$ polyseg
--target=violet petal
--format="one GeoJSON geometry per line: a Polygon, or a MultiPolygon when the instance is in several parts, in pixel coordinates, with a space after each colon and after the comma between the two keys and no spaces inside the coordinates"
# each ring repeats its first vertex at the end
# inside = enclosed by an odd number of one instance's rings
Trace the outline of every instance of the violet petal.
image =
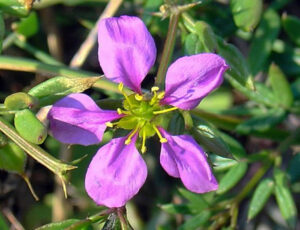
{"type": "Polygon", "coordinates": [[[171,176],[181,179],[186,188],[193,192],[199,193],[203,193],[213,191],[218,189],[218,184],[211,170],[206,158],[205,153],[202,148],[198,145],[192,137],[187,135],[172,136],[162,129],[160,129],[161,132],[166,139],[167,139],[167,143],[162,143],[161,147],[160,162],[165,171],[171,176]]]}
{"type": "Polygon", "coordinates": [[[91,145],[99,143],[102,139],[103,134],[106,128],[105,122],[111,121],[118,118],[123,117],[115,111],[105,110],[101,110],[93,100],[88,96],[84,94],[70,94],[57,102],[53,105],[48,114],[48,117],[52,134],[56,139],[64,143],[71,144],[91,145]]]}
{"type": "Polygon", "coordinates": [[[136,137],[132,139],[132,141],[129,145],[125,145],[126,137],[113,139],[107,144],[100,148],[92,160],[87,171],[85,181],[85,188],[90,197],[99,205],[103,205],[111,208],[124,206],[128,200],[138,193],[139,190],[145,182],[147,175],[147,168],[143,159],[135,147],[135,141],[136,137]]]}
{"type": "Polygon", "coordinates": [[[223,74],[228,67],[224,59],[219,56],[215,54],[206,53],[195,55],[187,56],[180,58],[172,64],[169,68],[167,72],[165,86],[165,96],[161,103],[175,106],[185,110],[190,110],[197,106],[202,99],[208,94],[222,83],[223,79],[223,74]]]}
{"type": "Polygon", "coordinates": [[[111,80],[118,83],[122,82],[126,86],[130,88],[136,92],[141,93],[141,83],[154,63],[156,58],[156,49],[154,41],[151,35],[142,21],[138,17],[123,16],[119,17],[106,18],[100,21],[98,31],[98,41],[99,45],[98,54],[99,62],[106,77],[111,80]]]}

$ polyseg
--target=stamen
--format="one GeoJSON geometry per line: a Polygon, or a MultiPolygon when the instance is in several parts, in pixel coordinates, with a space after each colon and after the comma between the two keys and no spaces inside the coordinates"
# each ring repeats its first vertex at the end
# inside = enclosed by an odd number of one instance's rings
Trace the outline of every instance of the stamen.
{"type": "Polygon", "coordinates": [[[165,113],[178,109],[177,107],[173,107],[171,108],[157,111],[153,111],[153,114],[156,114],[154,115],[159,114],[165,113]]]}
{"type": "Polygon", "coordinates": [[[106,122],[105,124],[107,127],[111,127],[112,128],[114,124],[110,122],[106,122]]]}
{"type": "Polygon", "coordinates": [[[161,143],[166,143],[167,141],[167,139],[163,137],[162,136],[162,135],[155,125],[153,125],[153,128],[156,132],[159,138],[161,143]]]}
{"type": "Polygon", "coordinates": [[[125,99],[128,103],[131,108],[132,106],[131,102],[128,97],[128,96],[124,91],[124,85],[121,81],[121,83],[119,83],[118,88],[121,93],[122,93],[125,98],[125,99]]]}
{"type": "Polygon", "coordinates": [[[144,153],[145,153],[147,149],[145,145],[146,137],[146,133],[145,129],[143,129],[142,138],[142,143],[141,152],[144,153]]]}
{"type": "Polygon", "coordinates": [[[159,90],[159,87],[155,86],[154,85],[151,89],[151,92],[155,92],[159,90]]]}
{"type": "Polygon", "coordinates": [[[165,95],[165,92],[160,92],[157,96],[158,99],[163,99],[165,95]]]}
{"type": "Polygon", "coordinates": [[[135,99],[138,101],[142,101],[143,100],[143,96],[138,94],[135,94],[135,99]]]}
{"type": "Polygon", "coordinates": [[[122,108],[117,108],[117,113],[121,115],[122,114],[129,115],[132,114],[128,111],[120,109],[122,108]]]}
{"type": "Polygon", "coordinates": [[[125,143],[127,145],[131,143],[131,138],[137,133],[139,129],[139,125],[136,126],[136,127],[130,134],[126,140],[125,143]]]}

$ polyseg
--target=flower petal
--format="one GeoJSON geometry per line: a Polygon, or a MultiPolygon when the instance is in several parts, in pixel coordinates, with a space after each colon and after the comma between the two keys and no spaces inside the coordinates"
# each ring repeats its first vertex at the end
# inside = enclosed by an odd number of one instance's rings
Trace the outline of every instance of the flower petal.
{"type": "Polygon", "coordinates": [[[223,74],[228,67],[224,59],[219,56],[215,54],[207,53],[201,54],[183,57],[174,62],[169,68],[167,72],[165,86],[166,86],[164,99],[162,100],[162,104],[167,104],[175,106],[185,110],[190,110],[197,106],[202,99],[208,94],[222,83],[223,79],[223,74]]]}
{"type": "Polygon", "coordinates": [[[91,145],[99,143],[102,139],[103,134],[106,128],[105,122],[111,121],[119,118],[123,116],[119,114],[115,111],[105,110],[101,110],[93,100],[88,96],[84,94],[70,94],[54,104],[48,114],[48,118],[50,123],[50,129],[54,137],[58,140],[64,143],[71,144],[91,145]]]}
{"type": "Polygon", "coordinates": [[[206,159],[205,153],[202,149],[195,141],[191,136],[186,135],[172,136],[162,129],[160,129],[161,132],[167,140],[167,143],[162,143],[160,159],[160,162],[162,166],[169,175],[181,179],[186,188],[193,192],[199,193],[203,193],[219,189],[218,188],[218,184],[212,172],[206,159]]]}
{"type": "Polygon", "coordinates": [[[106,77],[113,81],[118,83],[122,82],[126,86],[130,88],[136,92],[141,93],[141,83],[154,63],[156,58],[156,47],[153,39],[143,22],[138,17],[123,16],[119,17],[114,17],[101,20],[99,24],[98,35],[99,47],[98,52],[99,61],[102,69],[106,77]]]}
{"type": "Polygon", "coordinates": [[[124,206],[128,200],[138,193],[139,190],[145,182],[147,175],[147,168],[143,159],[140,155],[135,146],[136,137],[132,139],[132,141],[129,145],[125,145],[126,137],[113,139],[107,144],[100,148],[92,160],[87,171],[85,181],[85,188],[90,197],[99,205],[103,205],[111,208],[124,206]]]}

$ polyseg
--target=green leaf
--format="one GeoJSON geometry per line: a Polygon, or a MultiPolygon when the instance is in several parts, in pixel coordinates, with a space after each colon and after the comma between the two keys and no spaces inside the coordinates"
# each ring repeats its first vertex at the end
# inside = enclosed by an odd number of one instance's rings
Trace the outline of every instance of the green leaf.
{"type": "Polygon", "coordinates": [[[268,111],[263,115],[256,116],[247,120],[244,122],[238,125],[236,129],[237,132],[243,134],[247,134],[255,132],[263,132],[268,130],[278,124],[284,119],[286,114],[284,110],[279,108],[277,109],[272,109],[268,111]]]}
{"type": "Polygon", "coordinates": [[[38,100],[32,96],[26,93],[22,92],[18,92],[10,95],[5,98],[4,104],[7,109],[12,110],[19,110],[29,108],[33,108],[37,106],[38,104],[38,100]]]}
{"type": "Polygon", "coordinates": [[[176,112],[175,111],[171,118],[169,124],[168,129],[171,134],[175,135],[179,135],[183,133],[185,129],[184,124],[184,120],[181,114],[176,112]]]}
{"type": "Polygon", "coordinates": [[[221,37],[217,37],[218,47],[218,54],[224,58],[230,67],[226,72],[229,75],[233,78],[243,87],[252,91],[255,89],[253,80],[249,70],[248,65],[244,57],[238,49],[233,45],[225,42],[221,37]]]}
{"type": "Polygon", "coordinates": [[[227,134],[223,133],[220,133],[222,138],[224,141],[228,146],[231,153],[234,157],[234,158],[238,160],[242,159],[247,156],[246,152],[242,145],[236,140],[227,134]]]}
{"type": "Polygon", "coordinates": [[[3,230],[9,230],[10,229],[5,220],[0,211],[0,229],[3,230]]]}
{"type": "Polygon", "coordinates": [[[192,55],[200,53],[204,51],[204,49],[202,45],[198,35],[193,33],[191,33],[186,36],[184,44],[185,53],[189,55],[192,55]]]}
{"type": "MultiPolygon", "coordinates": [[[[113,214],[110,214],[102,229],[103,230],[123,230],[122,225],[119,218],[118,217],[115,213],[111,213],[113,214]]],[[[130,226],[126,226],[125,230],[131,230],[132,228],[130,226]]]]}
{"type": "Polygon", "coordinates": [[[199,54],[197,53],[208,52],[213,52],[218,49],[217,48],[218,46],[215,34],[214,33],[209,24],[208,24],[203,21],[197,21],[193,26],[193,31],[192,33],[187,35],[184,45],[185,45],[185,51],[188,55],[199,54]]]}
{"type": "Polygon", "coordinates": [[[1,148],[0,149],[0,169],[2,169],[7,171],[21,174],[24,172],[24,168],[26,163],[26,155],[23,150],[14,143],[13,142],[9,142],[8,144],[1,148]]]}
{"type": "MultiPolygon", "coordinates": [[[[59,222],[51,223],[50,223],[40,227],[34,230],[59,230],[66,229],[76,223],[80,222],[82,220],[76,219],[70,219],[59,222]]],[[[92,229],[90,225],[90,224],[87,226],[80,226],[80,228],[73,228],[73,230],[90,230],[92,229]]]]}
{"type": "Polygon", "coordinates": [[[191,212],[195,212],[197,213],[202,211],[203,209],[208,208],[209,205],[205,199],[199,194],[194,193],[182,188],[179,188],[178,190],[181,195],[189,201],[188,203],[188,207],[193,211],[191,212]]]}
{"type": "Polygon", "coordinates": [[[263,3],[262,0],[242,0],[244,1],[238,0],[230,0],[230,6],[235,24],[241,29],[245,31],[252,31],[257,25],[259,23],[263,7],[263,3]]]}
{"type": "Polygon", "coordinates": [[[223,194],[225,193],[235,186],[242,178],[246,172],[247,170],[247,163],[245,162],[239,162],[238,164],[230,169],[220,181],[219,184],[219,189],[217,190],[217,194],[223,194]]]}
{"type": "Polygon", "coordinates": [[[290,16],[286,14],[283,14],[282,19],[282,24],[285,31],[291,40],[298,46],[300,46],[300,30],[299,32],[300,24],[300,19],[294,16],[290,16]]]}
{"type": "Polygon", "coordinates": [[[299,63],[300,57],[300,48],[295,48],[288,44],[283,42],[282,40],[276,40],[274,45],[273,47],[272,60],[283,70],[285,74],[290,75],[299,75],[300,73],[300,61],[299,63]],[[278,47],[275,46],[280,46],[278,47]]]}
{"type": "Polygon", "coordinates": [[[273,180],[269,178],[266,178],[259,183],[254,192],[254,194],[251,200],[248,213],[248,220],[250,220],[254,218],[263,208],[274,190],[274,186],[275,184],[273,180]]]}
{"type": "Polygon", "coordinates": [[[159,205],[160,208],[164,211],[170,214],[192,214],[193,212],[190,208],[188,204],[162,204],[164,205],[159,205]]]}
{"type": "Polygon", "coordinates": [[[291,2],[293,0],[273,0],[270,6],[272,8],[275,10],[278,10],[282,8],[287,4],[291,2]]]}
{"type": "Polygon", "coordinates": [[[258,72],[262,70],[271,52],[273,44],[279,33],[280,27],[280,18],[276,12],[272,9],[268,9],[268,10],[264,12],[262,19],[258,27],[255,32],[254,37],[250,46],[249,54],[248,58],[248,62],[253,75],[255,76],[258,72]]]}
{"type": "Polygon", "coordinates": [[[293,157],[289,162],[289,166],[287,171],[290,177],[291,182],[293,183],[299,180],[300,178],[300,166],[299,168],[300,162],[300,153],[298,153],[293,156],[293,157]]]}
{"type": "Polygon", "coordinates": [[[211,216],[211,212],[209,211],[204,211],[200,213],[194,216],[193,216],[189,219],[185,221],[183,225],[182,225],[177,229],[182,230],[192,230],[197,229],[203,225],[208,221],[211,216]]]}
{"type": "Polygon", "coordinates": [[[218,155],[213,154],[209,154],[208,156],[211,161],[212,162],[214,171],[219,172],[227,170],[238,164],[239,163],[235,160],[218,156],[218,155]]]}
{"type": "Polygon", "coordinates": [[[288,225],[291,229],[295,229],[296,228],[297,220],[297,210],[294,199],[293,198],[291,192],[287,183],[287,178],[285,172],[281,170],[276,168],[275,170],[274,168],[275,188],[275,194],[276,200],[280,210],[282,217],[284,218],[288,225]]]}
{"type": "Polygon", "coordinates": [[[218,46],[217,42],[216,37],[210,25],[203,21],[199,21],[195,23],[195,32],[198,36],[203,48],[204,52],[213,52],[217,50],[218,46]]]}
{"type": "Polygon", "coordinates": [[[39,28],[39,24],[38,17],[36,12],[31,12],[28,17],[24,18],[23,17],[17,27],[16,32],[23,35],[24,36],[28,38],[31,37],[37,33],[39,28]]]}
{"type": "Polygon", "coordinates": [[[280,104],[287,108],[290,108],[293,103],[293,95],[290,84],[289,83],[284,74],[280,69],[279,67],[274,64],[273,63],[270,67],[269,72],[269,80],[277,100],[280,104]]]}
{"type": "Polygon", "coordinates": [[[28,15],[30,11],[34,0],[21,0],[23,1],[17,0],[0,0],[0,9],[5,13],[11,14],[16,16],[23,17],[28,15]]]}
{"type": "Polygon", "coordinates": [[[0,133],[0,148],[4,147],[8,142],[8,140],[6,136],[1,132],[0,133]]]}
{"type": "Polygon", "coordinates": [[[233,96],[231,91],[221,88],[219,88],[219,89],[211,93],[205,97],[197,107],[197,108],[202,109],[206,111],[211,111],[216,112],[231,108],[231,107],[233,103],[233,96]]]}
{"type": "Polygon", "coordinates": [[[47,129],[36,117],[34,113],[27,109],[23,109],[25,110],[19,111],[15,114],[15,117],[14,122],[16,129],[21,136],[28,141],[35,144],[42,144],[46,138],[47,136],[47,129]]]}
{"type": "Polygon", "coordinates": [[[56,77],[48,80],[38,85],[31,89],[28,93],[33,96],[38,98],[40,101],[41,106],[48,105],[53,103],[59,99],[69,94],[82,92],[87,89],[91,87],[98,79],[99,81],[99,77],[89,77],[75,78],[71,78],[59,76],[56,77]]]}
{"type": "Polygon", "coordinates": [[[225,157],[232,157],[232,155],[227,145],[226,144],[218,134],[218,131],[210,126],[208,123],[198,118],[194,120],[194,126],[191,130],[191,132],[196,141],[208,151],[212,152],[218,155],[225,157]]]}
{"type": "Polygon", "coordinates": [[[5,33],[5,25],[4,20],[2,14],[2,12],[0,12],[0,54],[2,51],[2,45],[5,33]]]}

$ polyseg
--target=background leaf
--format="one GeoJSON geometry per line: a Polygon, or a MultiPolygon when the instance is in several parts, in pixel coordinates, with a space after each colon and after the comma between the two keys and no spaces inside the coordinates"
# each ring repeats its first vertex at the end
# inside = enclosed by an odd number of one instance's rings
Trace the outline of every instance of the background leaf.
{"type": "Polygon", "coordinates": [[[272,48],[272,46],[279,33],[280,29],[280,19],[277,13],[273,9],[269,9],[263,13],[262,19],[258,27],[255,32],[250,48],[249,52],[248,61],[251,71],[254,76],[265,67],[266,62],[270,55],[272,48]]]}
{"type": "Polygon", "coordinates": [[[230,5],[233,16],[234,21],[237,26],[242,29],[246,31],[252,31],[256,26],[259,23],[262,11],[263,5],[263,4],[262,0],[242,0],[244,1],[236,0],[230,0],[230,5]]]}

